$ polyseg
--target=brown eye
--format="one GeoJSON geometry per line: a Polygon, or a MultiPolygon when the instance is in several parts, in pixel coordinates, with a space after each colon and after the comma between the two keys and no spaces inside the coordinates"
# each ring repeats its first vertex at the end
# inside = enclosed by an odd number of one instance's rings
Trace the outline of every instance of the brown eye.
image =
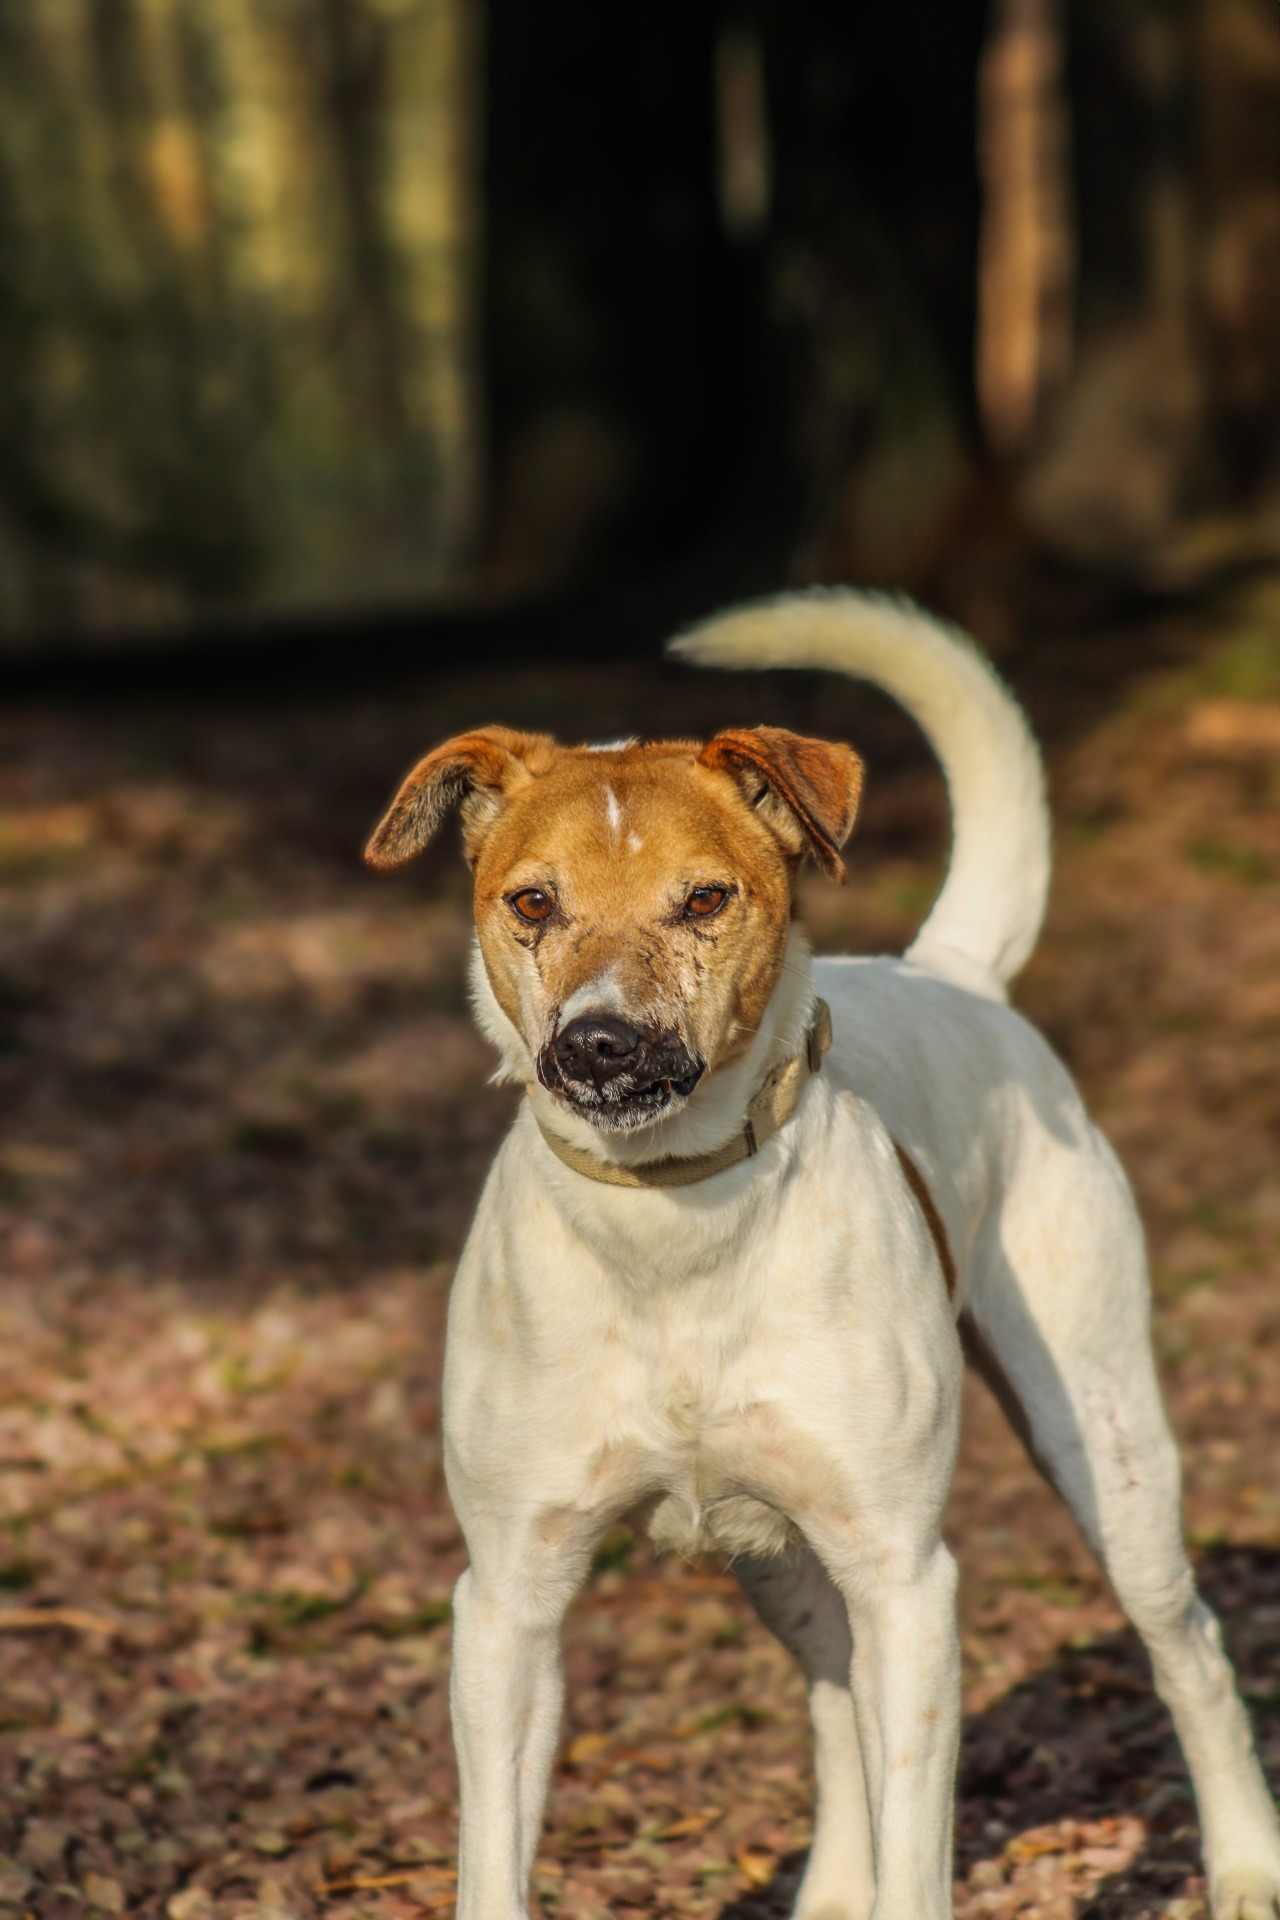
{"type": "Polygon", "coordinates": [[[685,904],[685,917],[703,919],[711,917],[721,910],[729,897],[729,889],[724,887],[700,887],[693,890],[688,897],[685,904]]]}
{"type": "Polygon", "coordinates": [[[541,890],[532,888],[523,890],[509,897],[509,904],[518,917],[529,923],[538,923],[546,921],[554,910],[555,902],[550,894],[541,890]]]}

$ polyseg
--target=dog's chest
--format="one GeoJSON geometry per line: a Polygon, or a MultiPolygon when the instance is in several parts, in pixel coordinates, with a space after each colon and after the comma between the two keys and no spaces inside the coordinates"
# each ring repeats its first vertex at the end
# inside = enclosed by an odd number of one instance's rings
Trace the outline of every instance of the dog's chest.
{"type": "Polygon", "coordinates": [[[866,1449],[902,1418],[902,1351],[924,1346],[917,1372],[931,1376],[934,1346],[954,1339],[945,1300],[930,1275],[919,1290],[907,1282],[923,1236],[913,1213],[879,1192],[818,1179],[830,1156],[820,1141],[806,1160],[806,1181],[753,1189],[752,1206],[704,1220],[703,1210],[648,1203],[650,1195],[613,1197],[569,1220],[537,1184],[513,1179],[478,1226],[451,1305],[445,1420],[454,1503],[482,1512],[489,1487],[517,1487],[549,1537],[581,1531],[584,1538],[630,1513],[665,1551],[763,1553],[784,1549],[799,1532],[858,1525],[866,1449]]]}
{"type": "Polygon", "coordinates": [[[631,1372],[634,1393],[597,1461],[614,1464],[634,1524],[646,1531],[660,1551],[687,1554],[710,1551],[760,1554],[781,1551],[798,1536],[794,1518],[813,1504],[825,1476],[798,1410],[790,1409],[771,1359],[768,1339],[744,1340],[736,1351],[705,1337],[696,1348],[679,1343],[631,1372]]]}

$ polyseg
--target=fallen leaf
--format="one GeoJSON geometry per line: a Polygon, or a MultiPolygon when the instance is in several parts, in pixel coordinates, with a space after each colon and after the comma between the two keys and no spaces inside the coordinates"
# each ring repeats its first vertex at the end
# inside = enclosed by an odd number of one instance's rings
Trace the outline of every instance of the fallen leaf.
{"type": "Polygon", "coordinates": [[[653,1837],[658,1840],[669,1840],[701,1834],[722,1817],[724,1810],[719,1808],[689,1814],[660,1829],[653,1837]]]}
{"type": "Polygon", "coordinates": [[[124,1911],[126,1904],[125,1890],[117,1880],[95,1872],[89,1872],[84,1876],[83,1887],[86,1898],[90,1906],[108,1914],[118,1914],[124,1911]]]}
{"type": "Polygon", "coordinates": [[[776,1856],[755,1850],[742,1849],[735,1856],[736,1863],[754,1887],[762,1887],[768,1884],[773,1878],[777,1865],[776,1856]]]}
{"type": "Polygon", "coordinates": [[[165,1906],[165,1912],[169,1920],[205,1920],[213,1913],[213,1904],[209,1892],[203,1887],[194,1886],[183,1889],[170,1897],[165,1906]]]}
{"type": "Polygon", "coordinates": [[[103,1616],[71,1608],[51,1607],[50,1608],[0,1609],[0,1632],[13,1631],[38,1631],[56,1627],[111,1636],[119,1631],[117,1623],[103,1616]]]}

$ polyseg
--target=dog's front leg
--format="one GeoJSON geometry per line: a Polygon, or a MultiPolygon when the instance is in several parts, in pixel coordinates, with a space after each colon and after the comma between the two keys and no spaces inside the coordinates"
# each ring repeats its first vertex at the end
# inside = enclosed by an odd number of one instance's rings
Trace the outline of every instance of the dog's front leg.
{"type": "Polygon", "coordinates": [[[852,1680],[863,1744],[872,1825],[876,1888],[872,1920],[945,1920],[952,1912],[952,1821],[960,1716],[960,1660],[955,1608],[956,1572],[952,1558],[940,1541],[916,1565],[865,1567],[841,1581],[853,1628],[852,1680]]]}
{"type": "Polygon", "coordinates": [[[561,1620],[580,1581],[577,1570],[566,1564],[549,1573],[518,1554],[495,1566],[480,1558],[462,1575],[455,1592],[451,1705],[460,1779],[461,1820],[457,1920],[526,1920],[528,1892],[562,1707],[561,1620]]]}

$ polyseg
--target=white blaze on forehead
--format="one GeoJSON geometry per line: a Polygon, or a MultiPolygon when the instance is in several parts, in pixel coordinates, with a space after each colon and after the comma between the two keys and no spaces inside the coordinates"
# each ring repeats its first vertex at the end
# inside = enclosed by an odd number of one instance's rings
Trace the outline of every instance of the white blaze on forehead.
{"type": "Polygon", "coordinates": [[[587,1012],[606,1011],[622,1014],[627,1012],[619,979],[614,969],[609,967],[574,991],[561,1006],[558,1030],[562,1030],[570,1021],[587,1012]]]}
{"type": "Polygon", "coordinates": [[[642,850],[644,843],[642,838],[632,830],[628,835],[627,844],[630,851],[637,854],[642,850]]]}
{"type": "Polygon", "coordinates": [[[610,785],[605,787],[607,815],[610,829],[615,838],[619,834],[622,820],[622,811],[616,795],[610,785]]]}

